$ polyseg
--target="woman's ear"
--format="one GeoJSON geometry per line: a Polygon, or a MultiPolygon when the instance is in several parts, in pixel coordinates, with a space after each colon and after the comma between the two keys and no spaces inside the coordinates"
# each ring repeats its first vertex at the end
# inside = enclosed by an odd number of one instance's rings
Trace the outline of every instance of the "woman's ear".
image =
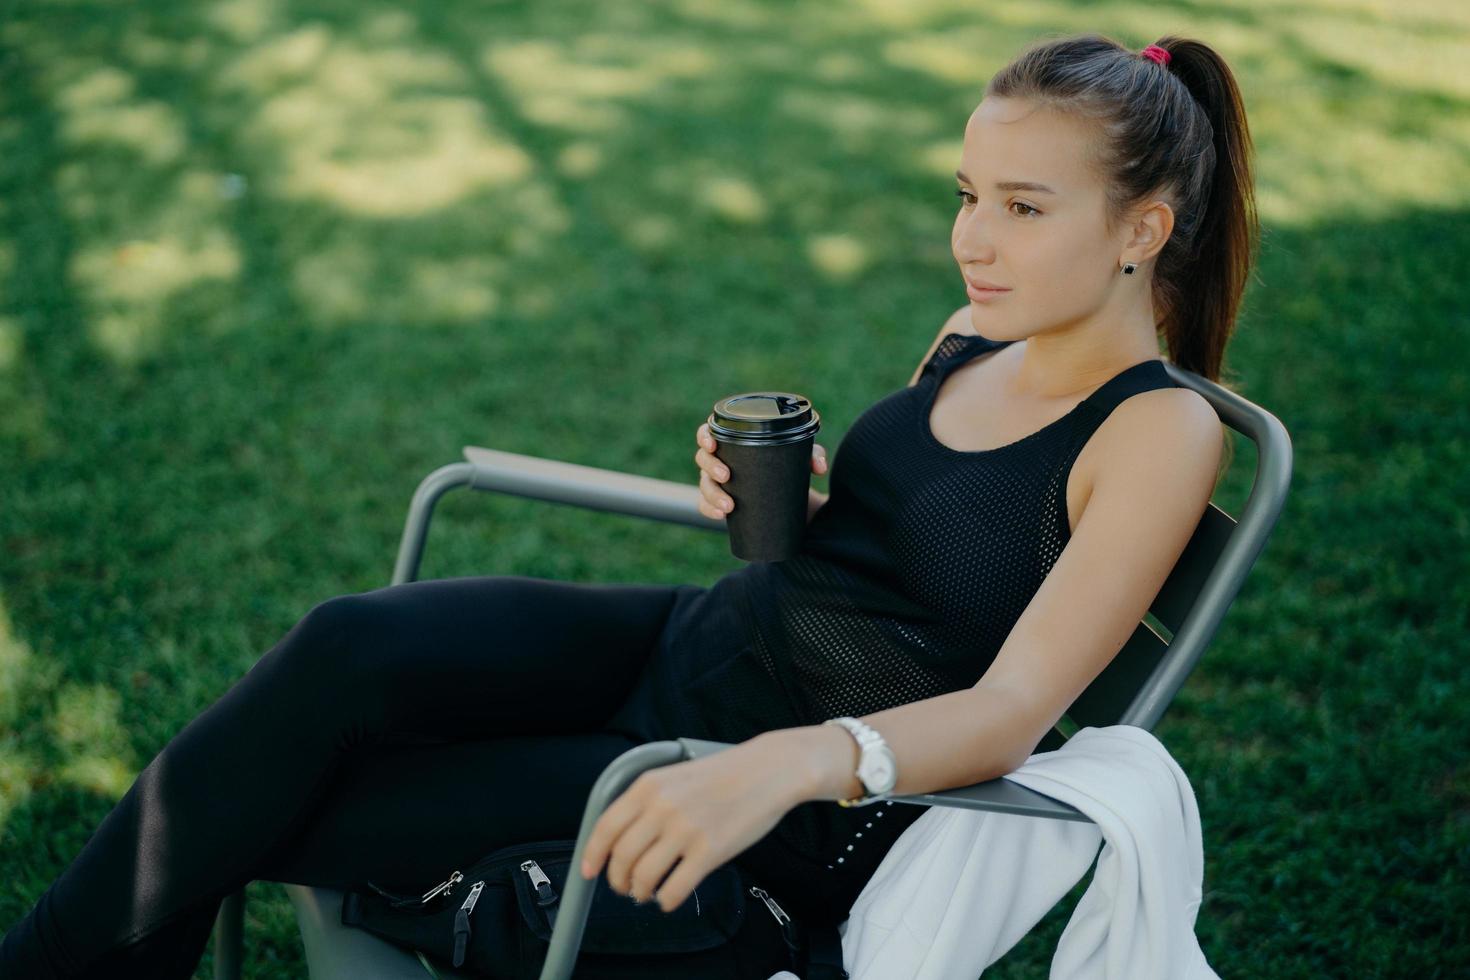
{"type": "Polygon", "coordinates": [[[1165,245],[1172,231],[1174,223],[1174,213],[1169,203],[1161,199],[1150,203],[1137,212],[1133,220],[1131,235],[1119,260],[1141,264],[1155,256],[1165,245]]]}

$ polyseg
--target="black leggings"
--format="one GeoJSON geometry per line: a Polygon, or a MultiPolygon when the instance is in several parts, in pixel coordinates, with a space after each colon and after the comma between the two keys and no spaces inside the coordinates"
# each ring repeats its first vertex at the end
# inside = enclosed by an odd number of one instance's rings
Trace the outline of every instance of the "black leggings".
{"type": "Polygon", "coordinates": [[[79,854],[0,945],[0,977],[192,977],[222,900],[254,879],[343,888],[371,879],[410,890],[444,868],[460,867],[495,848],[525,841],[576,837],[590,788],[609,761],[648,738],[606,728],[654,653],[677,600],[698,586],[574,583],[518,576],[486,576],[416,582],[328,599],[312,609],[219,699],[172,738],[103,821],[79,854]]]}

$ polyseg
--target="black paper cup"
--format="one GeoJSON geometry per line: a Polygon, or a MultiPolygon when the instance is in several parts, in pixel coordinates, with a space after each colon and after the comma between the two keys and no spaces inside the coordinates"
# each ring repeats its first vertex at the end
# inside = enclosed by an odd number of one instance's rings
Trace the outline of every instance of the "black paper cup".
{"type": "Polygon", "coordinates": [[[805,529],[813,442],[820,425],[820,417],[806,397],[790,392],[766,391],[731,395],[716,402],[707,424],[716,443],[716,454],[729,469],[730,478],[719,486],[734,500],[734,508],[726,516],[732,555],[747,561],[780,561],[796,556],[805,529]]]}

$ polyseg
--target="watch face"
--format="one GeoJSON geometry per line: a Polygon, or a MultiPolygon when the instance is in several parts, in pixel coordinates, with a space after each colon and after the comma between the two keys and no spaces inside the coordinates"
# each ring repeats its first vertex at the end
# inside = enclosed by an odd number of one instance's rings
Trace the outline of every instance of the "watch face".
{"type": "Polygon", "coordinates": [[[896,768],[892,759],[885,753],[874,753],[860,766],[858,775],[871,793],[888,792],[896,781],[896,768]]]}

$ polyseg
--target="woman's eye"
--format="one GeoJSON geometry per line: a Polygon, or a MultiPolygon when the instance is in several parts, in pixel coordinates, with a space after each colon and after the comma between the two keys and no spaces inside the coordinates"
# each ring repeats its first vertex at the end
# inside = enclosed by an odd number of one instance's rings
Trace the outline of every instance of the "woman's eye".
{"type": "MultiPolygon", "coordinates": [[[[973,207],[978,200],[975,195],[963,189],[957,189],[955,194],[962,199],[963,206],[968,207],[973,207]]],[[[1019,216],[1026,217],[1041,213],[1039,210],[1024,202],[1016,201],[1011,203],[1011,207],[1018,207],[1026,209],[1024,212],[1017,212],[1019,216]]]]}

